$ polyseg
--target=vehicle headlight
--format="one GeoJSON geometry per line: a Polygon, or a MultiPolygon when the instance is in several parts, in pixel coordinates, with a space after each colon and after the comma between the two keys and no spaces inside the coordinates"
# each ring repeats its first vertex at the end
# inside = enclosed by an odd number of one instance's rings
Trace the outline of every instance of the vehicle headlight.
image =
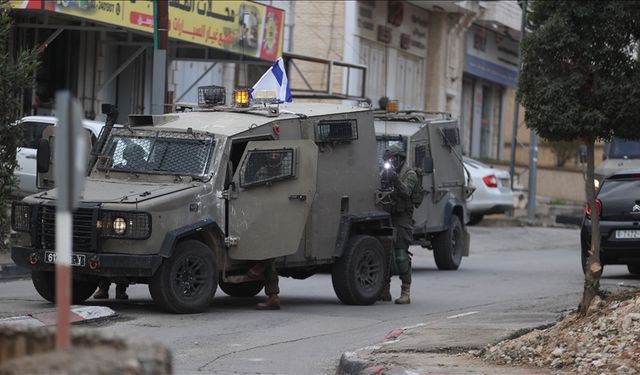
{"type": "Polygon", "coordinates": [[[125,239],[147,239],[151,233],[151,214],[143,212],[109,211],[101,211],[100,218],[96,224],[96,229],[101,232],[101,237],[125,239]]]}
{"type": "Polygon", "coordinates": [[[13,202],[12,207],[11,223],[14,230],[20,232],[30,232],[31,230],[32,207],[28,204],[19,202],[13,202]]]}
{"type": "Polygon", "coordinates": [[[125,219],[121,217],[117,217],[113,222],[113,230],[116,234],[121,235],[123,235],[126,231],[127,227],[127,223],[125,219]]]}

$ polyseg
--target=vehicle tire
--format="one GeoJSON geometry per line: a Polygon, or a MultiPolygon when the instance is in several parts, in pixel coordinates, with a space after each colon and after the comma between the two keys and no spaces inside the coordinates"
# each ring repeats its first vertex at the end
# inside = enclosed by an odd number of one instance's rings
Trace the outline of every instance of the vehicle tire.
{"type": "Polygon", "coordinates": [[[175,248],[172,256],[164,261],[153,276],[149,285],[149,290],[152,298],[163,310],[174,313],[198,313],[206,310],[216,290],[218,278],[218,273],[213,252],[202,241],[188,240],[178,244],[175,248]]]}
{"type": "Polygon", "coordinates": [[[332,267],[332,282],[336,296],[346,305],[370,305],[376,302],[385,282],[388,267],[384,249],[379,240],[373,237],[365,235],[356,235],[350,239],[344,253],[332,267]]]}
{"type": "Polygon", "coordinates": [[[457,215],[451,215],[448,229],[444,231],[435,234],[433,244],[433,249],[435,262],[439,270],[457,270],[460,265],[464,248],[464,236],[463,227],[457,215]]]}
{"type": "Polygon", "coordinates": [[[255,281],[240,283],[229,283],[219,280],[219,286],[222,291],[226,294],[232,297],[252,297],[256,295],[263,289],[264,285],[264,281],[255,281]]]}
{"type": "Polygon", "coordinates": [[[469,223],[468,221],[467,225],[475,225],[482,221],[482,220],[484,216],[483,214],[472,214],[471,213],[469,223]]]}
{"type": "Polygon", "coordinates": [[[629,273],[636,275],[640,275],[640,264],[634,263],[636,264],[627,264],[627,266],[629,273]]]}
{"type": "Polygon", "coordinates": [[[72,290],[72,303],[77,304],[82,303],[92,296],[96,290],[100,281],[96,280],[89,280],[85,279],[83,280],[74,280],[72,290]]]}
{"type": "Polygon", "coordinates": [[[54,272],[42,271],[32,271],[31,276],[34,287],[41,297],[50,302],[55,303],[55,276],[54,272]]]}
{"type": "MultiPolygon", "coordinates": [[[[56,290],[55,285],[55,273],[47,271],[32,271],[32,281],[37,292],[47,301],[54,303],[56,290]]],[[[98,285],[98,280],[73,280],[71,303],[78,304],[85,302],[94,293],[98,285]]]]}

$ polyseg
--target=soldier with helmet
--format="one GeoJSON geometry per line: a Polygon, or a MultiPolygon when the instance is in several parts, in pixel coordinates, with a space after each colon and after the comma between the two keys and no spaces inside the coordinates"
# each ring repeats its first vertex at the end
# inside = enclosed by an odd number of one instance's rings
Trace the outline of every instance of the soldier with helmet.
{"type": "MultiPolygon", "coordinates": [[[[418,186],[418,174],[406,162],[406,154],[401,145],[393,144],[384,153],[385,168],[383,172],[394,189],[392,203],[388,209],[391,214],[392,223],[396,229],[396,239],[394,245],[395,264],[401,281],[401,296],[395,300],[395,304],[410,304],[411,266],[410,254],[408,249],[412,240],[414,203],[412,202],[411,195],[418,186]]],[[[391,301],[390,286],[390,276],[379,299],[385,301],[391,301]]]]}

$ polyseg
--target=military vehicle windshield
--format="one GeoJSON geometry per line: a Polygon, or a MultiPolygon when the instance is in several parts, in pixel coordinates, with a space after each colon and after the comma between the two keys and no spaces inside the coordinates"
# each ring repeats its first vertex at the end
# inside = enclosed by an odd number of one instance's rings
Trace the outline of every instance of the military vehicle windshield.
{"type": "Polygon", "coordinates": [[[118,128],[112,130],[97,162],[97,169],[103,171],[111,171],[152,174],[167,174],[200,177],[204,176],[207,172],[211,159],[214,143],[213,135],[207,133],[158,130],[147,130],[118,128]]]}

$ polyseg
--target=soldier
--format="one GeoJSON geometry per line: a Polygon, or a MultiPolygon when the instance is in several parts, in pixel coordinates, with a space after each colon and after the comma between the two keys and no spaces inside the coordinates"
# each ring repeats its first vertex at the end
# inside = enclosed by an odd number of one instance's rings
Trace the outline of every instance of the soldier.
{"type": "MultiPolygon", "coordinates": [[[[385,162],[390,164],[386,176],[394,187],[393,204],[390,210],[392,222],[396,230],[396,239],[394,245],[394,255],[398,273],[401,281],[401,296],[395,300],[395,304],[410,304],[411,266],[411,259],[408,249],[412,239],[414,202],[412,202],[411,195],[418,185],[418,176],[415,170],[409,167],[406,162],[406,153],[400,145],[392,145],[385,151],[384,158],[385,162]]],[[[391,301],[390,286],[390,276],[379,299],[385,301],[391,301]]]]}

